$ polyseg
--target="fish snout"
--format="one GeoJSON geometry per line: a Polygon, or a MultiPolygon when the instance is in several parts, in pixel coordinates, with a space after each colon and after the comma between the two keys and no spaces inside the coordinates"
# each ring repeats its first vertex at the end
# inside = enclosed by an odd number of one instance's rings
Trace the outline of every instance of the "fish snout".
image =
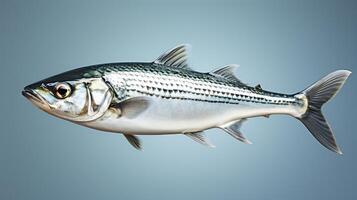
{"type": "Polygon", "coordinates": [[[42,104],[44,103],[41,97],[32,89],[31,85],[24,87],[24,89],[22,91],[22,95],[28,99],[32,102],[36,104],[42,104]]]}

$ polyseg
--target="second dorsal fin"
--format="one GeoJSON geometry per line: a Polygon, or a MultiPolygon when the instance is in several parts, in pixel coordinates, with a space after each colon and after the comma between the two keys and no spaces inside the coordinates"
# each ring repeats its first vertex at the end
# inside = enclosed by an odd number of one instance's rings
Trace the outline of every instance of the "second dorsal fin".
{"type": "Polygon", "coordinates": [[[164,53],[158,58],[153,63],[160,64],[172,67],[176,67],[180,68],[189,69],[187,62],[187,52],[190,47],[191,46],[187,44],[183,44],[178,46],[164,53]]]}
{"type": "Polygon", "coordinates": [[[240,66],[236,64],[230,64],[225,66],[210,72],[210,74],[216,76],[227,79],[227,80],[238,83],[244,85],[246,85],[239,80],[236,76],[235,77],[234,71],[240,66]]]}

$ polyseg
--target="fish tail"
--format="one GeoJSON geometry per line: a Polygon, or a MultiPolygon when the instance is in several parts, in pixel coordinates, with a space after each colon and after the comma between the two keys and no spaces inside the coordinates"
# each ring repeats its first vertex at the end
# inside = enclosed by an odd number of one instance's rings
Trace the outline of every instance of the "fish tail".
{"type": "Polygon", "coordinates": [[[337,144],[331,128],[322,113],[321,108],[323,105],[325,103],[335,96],[339,90],[343,85],[351,72],[347,70],[339,70],[329,74],[306,89],[300,93],[306,97],[307,101],[307,107],[305,113],[301,115],[298,119],[302,122],[315,138],[324,146],[330,150],[339,154],[343,154],[337,144]]]}

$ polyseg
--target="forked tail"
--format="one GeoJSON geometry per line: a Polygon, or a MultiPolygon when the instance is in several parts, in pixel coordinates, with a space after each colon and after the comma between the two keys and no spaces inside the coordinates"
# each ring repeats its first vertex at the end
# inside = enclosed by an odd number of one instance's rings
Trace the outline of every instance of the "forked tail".
{"type": "Polygon", "coordinates": [[[306,112],[302,116],[298,118],[307,128],[311,133],[322,145],[331,150],[339,154],[343,154],[337,144],[331,128],[321,112],[321,108],[323,105],[325,103],[335,96],[346,80],[351,73],[350,71],[344,70],[338,70],[326,76],[309,87],[300,93],[306,95],[308,103],[306,112]]]}

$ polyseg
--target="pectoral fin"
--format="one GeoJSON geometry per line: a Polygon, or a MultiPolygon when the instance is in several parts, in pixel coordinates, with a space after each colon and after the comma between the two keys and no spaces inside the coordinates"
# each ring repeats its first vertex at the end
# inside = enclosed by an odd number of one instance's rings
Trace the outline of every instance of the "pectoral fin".
{"type": "Polygon", "coordinates": [[[220,128],[227,132],[230,135],[236,139],[247,144],[252,144],[252,142],[251,142],[241,133],[239,129],[244,121],[246,121],[246,119],[241,119],[241,120],[230,122],[219,127],[220,128]]]}
{"type": "Polygon", "coordinates": [[[119,109],[120,107],[121,112],[121,116],[123,116],[127,118],[132,119],[136,117],[145,111],[150,105],[150,99],[149,99],[145,97],[136,97],[124,101],[118,104],[119,109]]]}
{"type": "Polygon", "coordinates": [[[141,143],[139,138],[133,135],[125,134],[123,134],[128,141],[132,146],[138,150],[142,150],[142,148],[141,143]]]}
{"type": "Polygon", "coordinates": [[[195,141],[203,145],[210,147],[216,147],[207,139],[209,138],[206,138],[203,132],[196,132],[192,133],[185,133],[183,134],[189,137],[195,141]]]}

